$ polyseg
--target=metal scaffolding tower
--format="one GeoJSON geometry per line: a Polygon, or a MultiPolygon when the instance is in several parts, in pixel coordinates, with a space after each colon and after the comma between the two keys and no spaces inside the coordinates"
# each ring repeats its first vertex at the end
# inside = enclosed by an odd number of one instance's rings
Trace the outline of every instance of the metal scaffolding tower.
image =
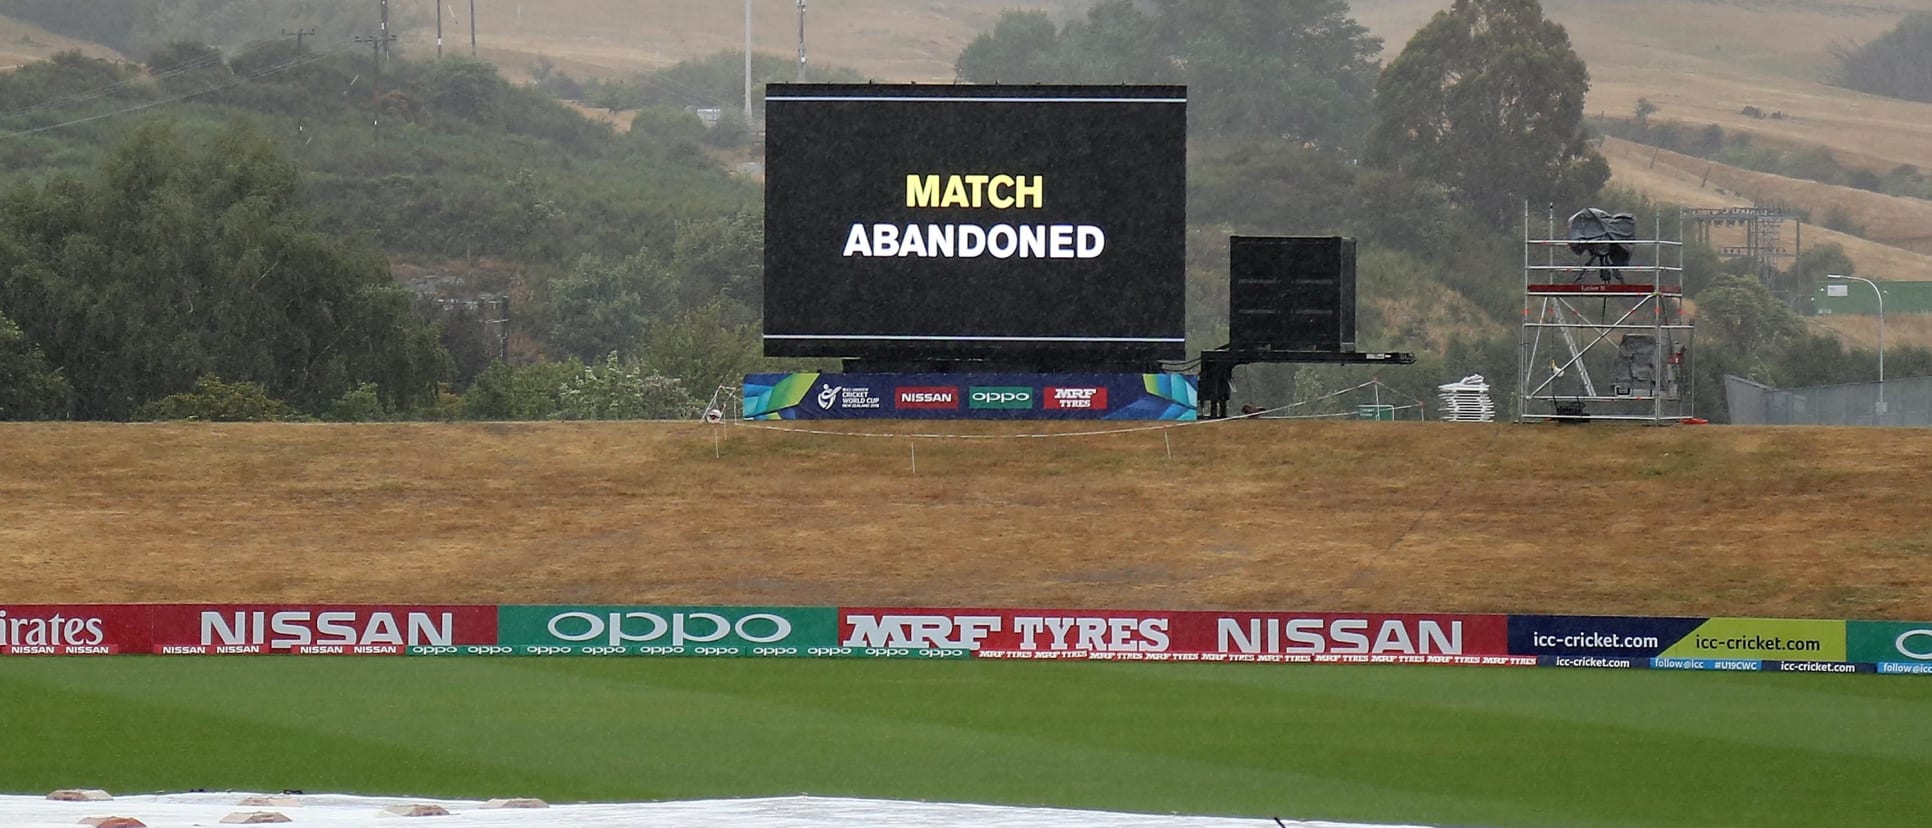
{"type": "MultiPolygon", "coordinates": [[[[1682,219],[1690,224],[1693,236],[1698,242],[1712,247],[1722,256],[1748,259],[1754,264],[1759,282],[1773,288],[1776,274],[1790,266],[1802,252],[1802,222],[1797,214],[1782,208],[1737,206],[1721,208],[1689,208],[1682,211],[1682,219]],[[1792,228],[1791,245],[1785,244],[1784,227],[1788,222],[1792,228]]],[[[1795,297],[1785,296],[1787,302],[1795,297]]]]}
{"type": "Polygon", "coordinates": [[[1517,422],[1615,420],[1672,425],[1692,416],[1690,357],[1694,328],[1683,314],[1683,242],[1662,239],[1660,218],[1654,218],[1652,237],[1615,242],[1630,247],[1630,264],[1614,265],[1585,260],[1576,240],[1557,237],[1553,209],[1543,238],[1535,238],[1526,209],[1523,266],[1524,307],[1519,341],[1521,358],[1516,416],[1517,422]]]}

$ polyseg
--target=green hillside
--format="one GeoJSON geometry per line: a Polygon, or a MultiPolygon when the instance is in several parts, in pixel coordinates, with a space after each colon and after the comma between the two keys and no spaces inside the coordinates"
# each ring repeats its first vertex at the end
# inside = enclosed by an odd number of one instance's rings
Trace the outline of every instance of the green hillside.
{"type": "MultiPolygon", "coordinates": [[[[0,287],[0,373],[24,377],[0,404],[0,418],[212,416],[224,410],[194,383],[206,376],[291,407],[291,417],[493,419],[687,415],[720,382],[770,364],[757,357],[763,246],[757,141],[731,113],[709,130],[682,107],[708,104],[732,113],[741,82],[733,55],[711,52],[659,70],[574,77],[560,64],[536,61],[525,86],[483,60],[434,54],[413,34],[389,58],[352,39],[360,17],[322,0],[299,7],[318,33],[297,42],[248,4],[171,2],[82,17],[55,2],[20,3],[12,12],[70,36],[92,36],[144,61],[125,65],[68,53],[0,76],[0,182],[15,191],[13,283],[0,287]],[[386,261],[442,349],[388,375],[350,365],[314,390],[290,377],[313,375],[314,356],[260,365],[211,343],[247,341],[229,328],[173,330],[189,307],[138,308],[149,288],[115,282],[129,306],[82,314],[95,299],[52,300],[103,272],[149,273],[138,245],[106,241],[111,267],[62,258],[79,218],[32,218],[120,196],[113,160],[153,121],[166,121],[180,156],[239,132],[265,142],[292,177],[295,196],[275,202],[292,224],[386,261]],[[622,404],[568,406],[563,383],[622,389],[622,404]],[[625,112],[622,130],[555,95],[574,93],[625,112]],[[153,356],[162,364],[93,361],[94,342],[153,356]],[[66,181],[106,186],[85,202],[59,202],[66,181]],[[219,48],[171,40],[190,17],[219,48]]],[[[1230,234],[1348,235],[1360,239],[1360,346],[1420,353],[1420,365],[1380,378],[1411,397],[1428,398],[1435,384],[1479,372],[1499,382],[1515,373],[1520,253],[1511,207],[1523,192],[1646,214],[1674,209],[1625,190],[1590,191],[1608,172],[1578,132],[1555,145],[1509,149],[1553,153],[1542,167],[1461,166],[1500,141],[1463,136],[1434,149],[1388,137],[1421,134],[1398,121],[1428,84],[1388,80],[1407,44],[1373,39],[1342,3],[1148,6],[1110,2],[1000,15],[960,48],[955,66],[965,80],[1188,83],[1194,104],[1190,167],[1187,331],[1191,350],[1226,341],[1226,242],[1230,234]]],[[[1811,330],[1752,281],[1726,278],[1749,268],[1693,246],[1686,279],[1707,327],[1697,346],[1698,414],[1722,422],[1721,375],[1736,372],[1782,386],[1868,377],[1876,355],[1811,330]]],[[[1362,368],[1246,368],[1237,378],[1238,402],[1280,405],[1367,380],[1362,368]]],[[[1583,95],[1566,39],[1550,35],[1536,58],[1561,63],[1569,87],[1544,89],[1574,121],[1583,95]]],[[[1893,348],[1893,374],[1932,373],[1932,351],[1893,348]]],[[[247,262],[195,251],[206,232],[183,235],[183,260],[212,255],[239,283],[247,262]]],[[[761,55],[759,78],[789,78],[785,57],[761,55]]],[[[1842,263],[1818,257],[1797,262],[1794,282],[1842,263]]],[[[813,65],[820,77],[856,77],[829,60],[813,65]]],[[[424,22],[397,11],[396,28],[416,34],[424,22]]],[[[419,335],[407,322],[393,321],[398,341],[419,335]]]]}

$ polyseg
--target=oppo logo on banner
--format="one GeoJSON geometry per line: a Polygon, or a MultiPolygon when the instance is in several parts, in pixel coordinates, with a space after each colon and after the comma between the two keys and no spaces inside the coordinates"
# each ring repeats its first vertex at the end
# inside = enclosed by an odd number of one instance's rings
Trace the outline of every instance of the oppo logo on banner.
{"type": "Polygon", "coordinates": [[[1919,629],[1905,632],[1898,636],[1895,642],[1896,650],[1907,657],[1916,660],[1932,660],[1932,629],[1919,629]],[[1920,639],[1912,645],[1908,646],[1908,641],[1920,639]]]}
{"type": "Polygon", "coordinates": [[[629,642],[649,642],[662,640],[668,633],[670,646],[683,646],[686,642],[703,643],[718,641],[734,633],[744,641],[760,644],[782,641],[792,633],[792,624],[782,616],[766,613],[749,614],[733,622],[720,615],[706,612],[672,613],[669,619],[655,613],[636,611],[599,616],[581,610],[554,615],[547,624],[547,631],[558,640],[580,642],[603,639],[612,647],[629,642]],[[627,622],[635,619],[648,629],[635,631],[627,622]],[[767,624],[770,630],[761,632],[767,624]]]}

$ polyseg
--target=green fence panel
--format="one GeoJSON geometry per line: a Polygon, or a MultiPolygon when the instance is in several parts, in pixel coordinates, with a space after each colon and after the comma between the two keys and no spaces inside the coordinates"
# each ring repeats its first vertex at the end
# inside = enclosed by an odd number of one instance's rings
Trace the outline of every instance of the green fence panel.
{"type": "Polygon", "coordinates": [[[504,606],[499,609],[499,645],[509,647],[518,655],[589,655],[808,656],[832,654],[838,647],[838,617],[835,607],[700,607],[583,605],[504,606]]]}

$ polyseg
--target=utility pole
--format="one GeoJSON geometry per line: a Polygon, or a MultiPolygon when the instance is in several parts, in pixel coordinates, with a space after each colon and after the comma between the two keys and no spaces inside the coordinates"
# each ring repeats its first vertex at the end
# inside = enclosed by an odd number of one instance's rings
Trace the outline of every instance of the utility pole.
{"type": "Polygon", "coordinates": [[[805,35],[805,19],[807,4],[807,0],[797,0],[798,20],[798,51],[797,82],[802,83],[806,81],[806,69],[807,59],[805,35]]]}
{"type": "Polygon", "coordinates": [[[308,29],[303,29],[299,28],[292,32],[285,29],[281,30],[281,35],[285,37],[294,37],[296,40],[296,53],[298,57],[305,55],[304,38],[310,36],[317,34],[317,30],[312,28],[308,29]]]}
{"type": "Polygon", "coordinates": [[[381,40],[380,53],[382,62],[386,63],[390,57],[390,50],[389,43],[395,39],[392,35],[389,28],[389,0],[379,0],[381,15],[379,36],[381,40]]]}
{"type": "MultiPolygon", "coordinates": [[[[298,58],[305,56],[304,37],[316,35],[318,30],[311,28],[307,29],[299,28],[293,32],[283,29],[280,34],[285,37],[294,37],[296,41],[296,53],[298,58]]],[[[306,132],[305,117],[302,112],[298,112],[296,120],[296,134],[302,145],[306,145],[308,136],[306,132]]],[[[306,111],[306,106],[302,106],[302,110],[306,111]]]]}
{"type": "Polygon", "coordinates": [[[476,57],[477,53],[477,38],[476,27],[475,0],[470,0],[469,6],[470,16],[469,22],[471,51],[472,57],[476,57]]]}
{"type": "Polygon", "coordinates": [[[745,128],[751,130],[751,0],[745,0],[745,128]]]}
{"type": "Polygon", "coordinates": [[[444,9],[442,4],[442,0],[435,0],[436,4],[436,56],[439,61],[442,57],[443,43],[443,23],[444,9]]]}
{"type": "Polygon", "coordinates": [[[382,35],[380,36],[357,36],[352,39],[357,43],[369,43],[372,48],[372,60],[374,68],[372,74],[372,124],[374,140],[379,142],[381,137],[380,125],[382,88],[380,82],[381,78],[382,56],[389,42],[396,38],[392,35],[382,35]]]}
{"type": "Polygon", "coordinates": [[[492,320],[497,327],[499,346],[499,354],[498,361],[507,363],[507,325],[510,320],[510,295],[502,294],[495,298],[499,318],[492,320]]]}

